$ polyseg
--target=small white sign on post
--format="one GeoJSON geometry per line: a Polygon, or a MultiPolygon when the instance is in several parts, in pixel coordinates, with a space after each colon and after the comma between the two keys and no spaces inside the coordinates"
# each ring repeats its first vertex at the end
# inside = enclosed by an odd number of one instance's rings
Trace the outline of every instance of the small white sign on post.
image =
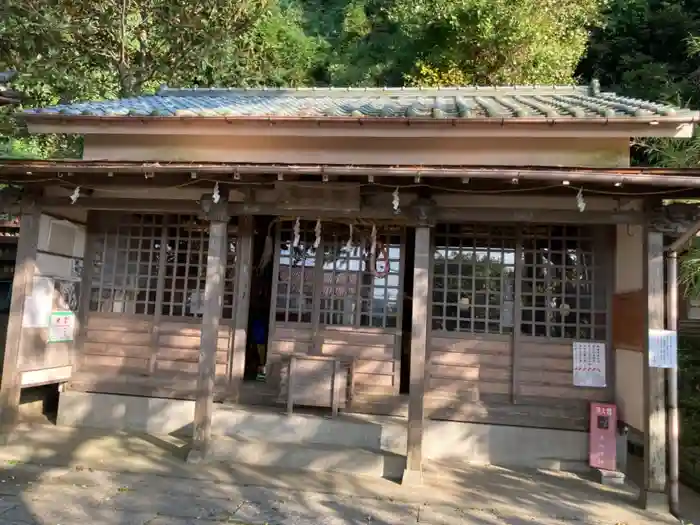
{"type": "Polygon", "coordinates": [[[649,332],[649,367],[654,368],[677,368],[677,332],[669,330],[651,329],[649,332]]]}
{"type": "Polygon", "coordinates": [[[606,347],[605,343],[598,342],[576,341],[573,344],[573,380],[574,386],[594,388],[602,388],[606,387],[606,347]]]}
{"type": "Polygon", "coordinates": [[[49,326],[49,318],[51,314],[55,291],[54,282],[51,278],[40,276],[35,276],[33,280],[33,284],[31,292],[25,299],[22,323],[22,328],[45,328],[49,326]]]}

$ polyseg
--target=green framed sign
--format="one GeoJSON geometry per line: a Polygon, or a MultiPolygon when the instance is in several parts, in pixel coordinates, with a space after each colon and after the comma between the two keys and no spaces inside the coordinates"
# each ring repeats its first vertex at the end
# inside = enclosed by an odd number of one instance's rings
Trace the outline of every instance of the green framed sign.
{"type": "Polygon", "coordinates": [[[75,314],[70,311],[60,311],[56,312],[52,312],[49,319],[48,336],[48,343],[67,342],[71,342],[74,340],[75,324],[75,314]]]}

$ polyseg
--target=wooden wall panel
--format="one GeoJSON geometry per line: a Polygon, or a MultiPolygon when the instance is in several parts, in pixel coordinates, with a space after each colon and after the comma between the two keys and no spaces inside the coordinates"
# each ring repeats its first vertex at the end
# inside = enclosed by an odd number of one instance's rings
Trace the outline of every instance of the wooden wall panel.
{"type": "MultiPolygon", "coordinates": [[[[199,359],[200,331],[199,325],[190,321],[180,322],[166,320],[160,323],[158,334],[155,366],[152,370],[149,365],[152,358],[152,320],[125,315],[97,314],[93,313],[88,316],[86,337],[82,351],[80,371],[71,383],[74,388],[106,393],[139,394],[152,388],[155,396],[194,398],[199,359]],[[134,384],[134,390],[129,392],[129,384],[134,384]]],[[[222,326],[219,331],[216,361],[217,389],[223,391],[227,382],[230,347],[232,332],[230,326],[222,326]]]]}
{"type": "Polygon", "coordinates": [[[92,372],[98,370],[107,377],[111,377],[123,375],[142,375],[147,374],[149,360],[151,353],[150,343],[151,339],[151,321],[124,315],[105,315],[90,313],[87,320],[87,329],[81,355],[79,372],[92,372]]]}
{"type": "Polygon", "coordinates": [[[320,331],[321,351],[322,355],[355,359],[355,387],[357,391],[368,391],[380,393],[398,394],[399,388],[395,371],[401,364],[396,362],[395,344],[397,336],[394,329],[342,327],[333,327],[327,326],[320,331]]]}
{"type": "MultiPolygon", "coordinates": [[[[573,381],[573,351],[571,342],[554,342],[550,340],[538,340],[533,337],[523,340],[517,351],[520,355],[517,388],[518,400],[548,406],[564,403],[573,402],[581,409],[587,410],[587,401],[609,401],[610,388],[585,388],[574,386],[573,381]]],[[[607,362],[611,361],[608,356],[607,362]]]]}
{"type": "Polygon", "coordinates": [[[267,382],[272,390],[279,391],[282,371],[282,366],[286,356],[292,353],[308,354],[311,350],[312,329],[310,324],[296,323],[276,323],[268,340],[266,367],[267,382]]]}
{"type": "Polygon", "coordinates": [[[511,390],[512,372],[512,360],[510,336],[459,334],[463,337],[456,337],[451,333],[433,332],[430,341],[427,394],[435,398],[446,398],[453,399],[466,403],[476,403],[493,396],[508,396],[511,390]]]}
{"type": "Polygon", "coordinates": [[[612,326],[612,336],[614,348],[644,352],[646,326],[647,304],[647,298],[643,289],[632,292],[613,294],[612,326]]]}
{"type": "MultiPolygon", "coordinates": [[[[394,330],[367,328],[333,327],[321,327],[318,338],[321,355],[355,360],[355,387],[357,391],[381,394],[398,394],[399,385],[397,384],[396,363],[395,341],[397,336],[394,330]]],[[[274,328],[268,351],[268,381],[278,386],[280,366],[286,355],[293,353],[311,354],[313,349],[311,325],[297,324],[277,324],[274,328]]]]}

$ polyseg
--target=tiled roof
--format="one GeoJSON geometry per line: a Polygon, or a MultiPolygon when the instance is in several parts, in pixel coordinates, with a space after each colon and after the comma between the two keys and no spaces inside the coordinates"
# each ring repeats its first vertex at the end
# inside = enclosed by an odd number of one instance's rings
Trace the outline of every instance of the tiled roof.
{"type": "Polygon", "coordinates": [[[585,119],[668,119],[690,121],[699,117],[696,112],[663,104],[625,97],[607,92],[601,92],[597,83],[587,86],[460,87],[435,89],[411,88],[229,89],[179,89],[161,88],[155,95],[116,100],[78,103],[26,110],[25,115],[95,117],[216,117],[239,118],[355,118],[369,117],[393,119],[418,118],[443,119],[497,119],[562,118],[585,119]]]}

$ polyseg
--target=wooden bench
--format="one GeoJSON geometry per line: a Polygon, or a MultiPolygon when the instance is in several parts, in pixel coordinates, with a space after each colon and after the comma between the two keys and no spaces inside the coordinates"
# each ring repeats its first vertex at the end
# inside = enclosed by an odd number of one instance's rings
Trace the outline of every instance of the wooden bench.
{"type": "Polygon", "coordinates": [[[351,401],[354,390],[354,359],[351,359],[294,353],[288,356],[288,360],[280,383],[280,401],[286,402],[287,413],[292,415],[294,404],[319,407],[330,407],[333,417],[337,416],[340,408],[345,408],[351,401]]]}

